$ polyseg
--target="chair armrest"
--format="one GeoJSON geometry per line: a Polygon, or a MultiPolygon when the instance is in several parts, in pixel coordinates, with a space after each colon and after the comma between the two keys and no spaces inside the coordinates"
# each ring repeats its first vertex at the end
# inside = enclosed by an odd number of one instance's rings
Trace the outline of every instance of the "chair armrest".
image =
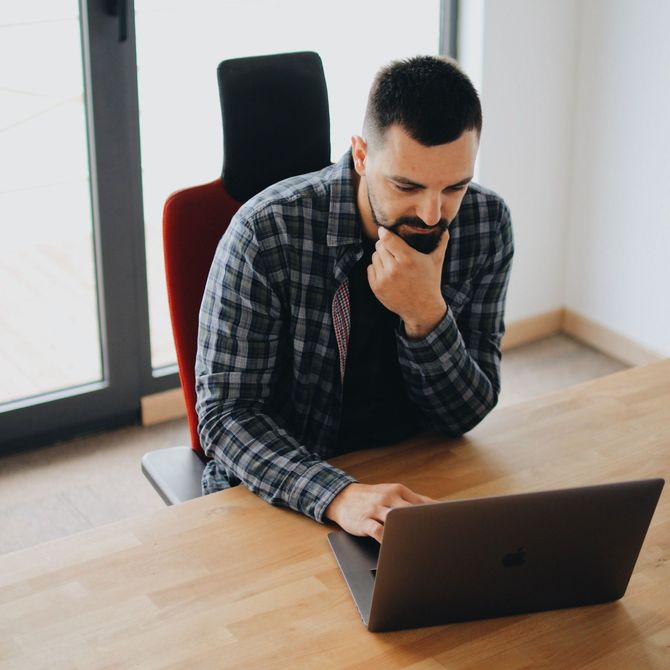
{"type": "Polygon", "coordinates": [[[206,462],[189,446],[165,448],[146,453],[142,458],[141,467],[143,473],[167,505],[172,505],[202,496],[201,482],[203,472],[206,462]]]}

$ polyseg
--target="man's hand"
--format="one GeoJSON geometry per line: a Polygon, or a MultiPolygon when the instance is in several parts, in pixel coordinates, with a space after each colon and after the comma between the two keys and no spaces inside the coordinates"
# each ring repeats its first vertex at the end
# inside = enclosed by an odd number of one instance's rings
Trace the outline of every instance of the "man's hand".
{"type": "Polygon", "coordinates": [[[443,318],[447,310],[447,306],[441,292],[442,268],[450,233],[445,229],[435,250],[427,255],[414,249],[400,237],[380,226],[379,231],[379,239],[376,243],[371,265],[367,268],[369,284],[374,294],[385,307],[400,316],[404,323],[407,336],[411,338],[419,338],[428,334],[443,318]]]}
{"type": "Polygon", "coordinates": [[[392,508],[428,503],[437,501],[416,493],[401,484],[387,484],[369,485],[353,483],[345,487],[332,501],[326,509],[325,516],[336,523],[344,530],[354,535],[372,537],[381,543],[384,523],[389,512],[392,508]]]}

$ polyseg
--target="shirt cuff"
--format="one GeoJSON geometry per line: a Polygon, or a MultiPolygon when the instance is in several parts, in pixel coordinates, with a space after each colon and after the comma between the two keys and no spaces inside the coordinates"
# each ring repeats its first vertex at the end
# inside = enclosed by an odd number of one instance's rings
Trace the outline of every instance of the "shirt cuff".
{"type": "Polygon", "coordinates": [[[405,354],[404,358],[411,368],[424,376],[439,375],[444,375],[445,368],[455,353],[465,345],[451,310],[448,308],[443,318],[432,331],[422,338],[416,339],[408,339],[404,329],[404,323],[401,321],[397,331],[398,340],[403,348],[405,354]]]}
{"type": "Polygon", "coordinates": [[[287,496],[289,507],[303,513],[320,523],[324,522],[324,514],[328,506],[336,496],[348,485],[358,480],[343,471],[325,462],[318,462],[307,467],[301,474],[297,475],[292,487],[287,496]]]}

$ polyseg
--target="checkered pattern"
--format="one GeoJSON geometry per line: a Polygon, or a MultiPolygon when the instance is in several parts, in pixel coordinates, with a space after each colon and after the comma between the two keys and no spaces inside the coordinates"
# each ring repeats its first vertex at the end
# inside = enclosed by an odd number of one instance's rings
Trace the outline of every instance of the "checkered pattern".
{"type": "Polygon", "coordinates": [[[349,284],[347,280],[338,288],[333,298],[332,305],[332,312],[333,324],[336,340],[338,347],[340,376],[342,384],[344,383],[346,359],[351,322],[350,320],[351,314],[349,298],[349,284]]]}
{"type": "MultiPolygon", "coordinates": [[[[250,200],[237,212],[217,249],[202,301],[196,369],[197,406],[201,443],[211,460],[203,476],[203,493],[213,492],[241,482],[270,503],[286,506],[320,521],[329,502],[354,478],[324,460],[336,454],[350,322],[347,276],[363,252],[354,196],[351,155],[348,151],[339,162],[318,172],[281,181],[250,200]]],[[[456,437],[473,428],[495,406],[500,390],[500,343],[504,330],[503,311],[514,245],[508,208],[497,195],[472,183],[452,224],[444,265],[442,291],[449,308],[443,320],[424,339],[407,340],[401,323],[396,332],[398,356],[409,399],[420,409],[425,429],[456,437]]]]}

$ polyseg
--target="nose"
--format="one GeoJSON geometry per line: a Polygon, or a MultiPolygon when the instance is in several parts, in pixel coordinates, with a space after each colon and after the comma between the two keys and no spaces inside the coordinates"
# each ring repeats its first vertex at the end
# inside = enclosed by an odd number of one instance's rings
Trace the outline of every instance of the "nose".
{"type": "Polygon", "coordinates": [[[442,217],[442,201],[441,194],[437,196],[437,197],[431,194],[425,194],[423,200],[417,205],[416,214],[427,226],[433,226],[437,224],[442,217]]]}

